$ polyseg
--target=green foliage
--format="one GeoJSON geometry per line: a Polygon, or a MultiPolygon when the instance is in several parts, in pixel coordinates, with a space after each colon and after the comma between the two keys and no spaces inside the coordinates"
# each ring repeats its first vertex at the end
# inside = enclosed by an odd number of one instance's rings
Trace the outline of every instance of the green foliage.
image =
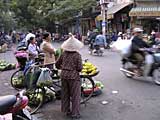
{"type": "MultiPolygon", "coordinates": [[[[11,11],[12,15],[11,16],[7,15],[4,21],[6,21],[6,19],[11,20],[13,19],[17,21],[19,27],[20,26],[27,26],[28,28],[32,27],[46,26],[51,23],[58,20],[58,21],[74,17],[76,15],[81,11],[84,11],[90,9],[91,7],[96,5],[96,0],[7,0],[10,2],[5,3],[1,0],[0,3],[0,11],[5,11],[5,15],[9,9],[9,11],[11,11]],[[7,18],[11,17],[10,18],[10,19],[7,18]],[[14,17],[15,16],[17,17],[14,17]]],[[[4,17],[2,14],[0,17],[1,19],[1,16],[4,17]]]]}
{"type": "Polygon", "coordinates": [[[3,30],[8,31],[15,27],[16,23],[15,19],[14,18],[14,14],[10,9],[10,3],[7,1],[5,1],[1,0],[0,3],[0,14],[1,12],[0,17],[0,30],[3,30]]]}

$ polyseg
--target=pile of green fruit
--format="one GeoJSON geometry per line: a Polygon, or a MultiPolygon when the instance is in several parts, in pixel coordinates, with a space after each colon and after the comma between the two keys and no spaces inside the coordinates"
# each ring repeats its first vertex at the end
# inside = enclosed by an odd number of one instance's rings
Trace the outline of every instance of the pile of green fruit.
{"type": "Polygon", "coordinates": [[[29,104],[32,105],[38,105],[42,100],[43,102],[44,97],[43,99],[43,94],[40,92],[36,92],[38,93],[32,92],[34,93],[28,93],[28,95],[27,95],[29,99],[29,104]]]}
{"type": "Polygon", "coordinates": [[[2,71],[11,70],[16,68],[16,64],[12,64],[7,62],[3,60],[0,60],[0,71],[2,71]]]}
{"type": "Polygon", "coordinates": [[[88,62],[84,62],[83,64],[83,68],[81,73],[83,74],[81,75],[93,75],[97,73],[98,71],[97,72],[97,67],[91,63],[87,61],[88,62]]]}
{"type": "Polygon", "coordinates": [[[96,87],[100,88],[98,89],[103,89],[104,88],[104,84],[100,81],[95,80],[94,82],[96,87]]]}
{"type": "MultiPolygon", "coordinates": [[[[103,83],[100,81],[94,80],[95,86],[96,87],[100,89],[103,89],[104,87],[103,83]]],[[[91,89],[92,89],[92,84],[90,83],[82,83],[81,88],[82,86],[84,90],[91,89]]]]}
{"type": "Polygon", "coordinates": [[[27,95],[29,99],[29,104],[35,106],[39,105],[40,102],[46,103],[52,101],[54,98],[55,100],[55,93],[51,92],[48,92],[45,88],[45,92],[44,94],[41,90],[40,92],[40,88],[38,91],[38,89],[35,91],[27,91],[27,95]]]}
{"type": "Polygon", "coordinates": [[[42,88],[46,86],[48,87],[52,86],[53,82],[54,81],[48,80],[46,80],[44,81],[39,82],[38,81],[37,86],[42,88]]]}
{"type": "Polygon", "coordinates": [[[17,77],[14,77],[12,81],[12,85],[17,88],[20,88],[24,86],[24,79],[25,81],[24,75],[21,75],[17,77]]]}

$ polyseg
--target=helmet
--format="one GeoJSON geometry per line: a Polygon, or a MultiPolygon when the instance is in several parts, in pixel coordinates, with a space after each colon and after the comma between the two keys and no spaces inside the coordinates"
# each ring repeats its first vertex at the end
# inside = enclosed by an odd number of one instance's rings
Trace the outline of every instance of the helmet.
{"type": "Polygon", "coordinates": [[[139,32],[143,32],[143,29],[136,27],[138,28],[134,28],[133,31],[135,33],[139,32]]]}

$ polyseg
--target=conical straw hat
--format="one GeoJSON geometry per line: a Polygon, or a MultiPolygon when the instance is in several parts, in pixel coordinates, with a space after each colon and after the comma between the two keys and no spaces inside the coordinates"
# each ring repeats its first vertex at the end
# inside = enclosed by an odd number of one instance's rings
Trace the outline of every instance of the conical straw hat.
{"type": "Polygon", "coordinates": [[[78,51],[84,46],[82,42],[81,42],[77,39],[70,33],[69,35],[70,35],[69,39],[66,40],[61,46],[61,48],[65,51],[78,51]]]}

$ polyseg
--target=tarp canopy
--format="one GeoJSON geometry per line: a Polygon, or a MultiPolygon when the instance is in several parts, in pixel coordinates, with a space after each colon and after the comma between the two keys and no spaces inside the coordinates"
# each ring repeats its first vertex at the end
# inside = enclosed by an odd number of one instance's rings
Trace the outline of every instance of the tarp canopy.
{"type": "MultiPolygon", "coordinates": [[[[114,18],[114,14],[121,10],[129,5],[130,5],[134,2],[128,2],[126,3],[113,5],[112,7],[108,8],[107,13],[107,17],[105,18],[109,19],[113,19],[114,18]]],[[[97,16],[96,19],[98,21],[102,20],[103,18],[101,14],[97,16]]]]}
{"type": "Polygon", "coordinates": [[[147,6],[149,7],[146,6],[144,7],[140,7],[132,8],[130,12],[129,11],[129,16],[133,16],[144,17],[160,17],[160,7],[158,6],[147,6]]]}
{"type": "Polygon", "coordinates": [[[114,14],[126,7],[132,4],[134,2],[126,2],[128,3],[118,4],[113,6],[109,8],[108,7],[107,14],[107,18],[109,19],[113,19],[114,18],[114,14]]]}

